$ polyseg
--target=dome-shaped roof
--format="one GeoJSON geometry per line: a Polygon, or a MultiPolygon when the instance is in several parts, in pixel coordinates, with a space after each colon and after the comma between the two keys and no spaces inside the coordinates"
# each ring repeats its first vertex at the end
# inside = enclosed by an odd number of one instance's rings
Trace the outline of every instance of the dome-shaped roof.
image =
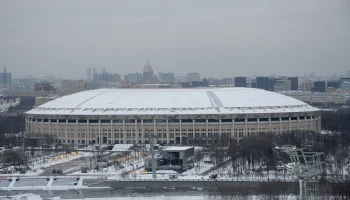
{"type": "Polygon", "coordinates": [[[192,89],[105,89],[84,91],[56,99],[27,112],[27,114],[47,114],[70,115],[132,115],[183,114],[237,114],[260,113],[274,113],[297,112],[318,111],[320,110],[296,99],[280,94],[259,89],[247,88],[196,88],[192,89]]]}

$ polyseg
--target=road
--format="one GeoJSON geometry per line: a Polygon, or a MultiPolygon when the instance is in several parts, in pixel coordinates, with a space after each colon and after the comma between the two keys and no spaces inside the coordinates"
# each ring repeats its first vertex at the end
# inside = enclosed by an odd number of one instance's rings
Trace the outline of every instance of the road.
{"type": "MultiPolygon", "coordinates": [[[[77,171],[79,171],[87,165],[89,168],[90,166],[90,158],[86,158],[86,164],[85,162],[85,158],[83,157],[81,158],[79,158],[69,161],[59,164],[57,164],[49,168],[44,169],[44,172],[39,175],[42,176],[49,176],[53,175],[52,172],[53,169],[59,170],[63,170],[64,173],[62,174],[64,175],[77,171]]],[[[107,167],[107,163],[105,162],[99,162],[98,164],[99,168],[103,168],[107,167]]],[[[95,160],[93,160],[91,164],[91,168],[94,168],[95,166],[95,160]]],[[[60,175],[58,174],[53,174],[56,175],[60,175]]]]}

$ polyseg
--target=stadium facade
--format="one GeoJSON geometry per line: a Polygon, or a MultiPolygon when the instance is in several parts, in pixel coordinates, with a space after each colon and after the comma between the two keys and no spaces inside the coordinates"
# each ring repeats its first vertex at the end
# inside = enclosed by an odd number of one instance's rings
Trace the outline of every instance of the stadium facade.
{"type": "Polygon", "coordinates": [[[51,134],[56,138],[57,142],[75,144],[116,144],[149,143],[147,135],[152,134],[156,135],[155,142],[169,144],[190,144],[197,140],[209,144],[217,142],[221,136],[226,136],[240,142],[244,137],[261,132],[271,132],[278,133],[296,130],[313,131],[320,132],[321,126],[320,110],[296,99],[279,94],[259,89],[245,88],[208,88],[204,89],[123,89],[105,90],[107,89],[84,91],[59,98],[32,109],[26,113],[26,133],[34,133],[51,134]]]}

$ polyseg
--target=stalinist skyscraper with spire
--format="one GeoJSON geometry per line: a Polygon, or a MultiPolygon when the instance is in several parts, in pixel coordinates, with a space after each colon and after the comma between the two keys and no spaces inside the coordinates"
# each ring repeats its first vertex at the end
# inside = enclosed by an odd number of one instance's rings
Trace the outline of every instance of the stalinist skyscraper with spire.
{"type": "Polygon", "coordinates": [[[143,75],[143,80],[145,83],[149,83],[153,81],[154,77],[153,76],[153,71],[152,67],[149,62],[149,60],[147,60],[147,64],[144,66],[143,75]]]}
{"type": "Polygon", "coordinates": [[[11,73],[7,73],[6,66],[4,66],[3,73],[0,73],[0,85],[6,86],[7,87],[11,85],[11,73]]]}

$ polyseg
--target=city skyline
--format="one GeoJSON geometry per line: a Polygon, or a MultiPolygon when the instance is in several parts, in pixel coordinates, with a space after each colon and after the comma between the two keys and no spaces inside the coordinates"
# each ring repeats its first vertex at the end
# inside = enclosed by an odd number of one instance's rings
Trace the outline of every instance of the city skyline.
{"type": "Polygon", "coordinates": [[[6,64],[11,70],[14,78],[34,74],[38,76],[44,76],[50,73],[67,78],[83,78],[87,67],[104,68],[108,71],[124,74],[139,71],[148,57],[152,61],[152,65],[156,72],[172,72],[179,74],[184,71],[200,71],[202,76],[224,77],[228,74],[246,76],[252,74],[286,74],[301,75],[316,72],[320,75],[343,74],[350,66],[350,39],[347,35],[350,29],[349,2],[345,0],[333,1],[328,0],[294,1],[289,3],[271,0],[263,2],[257,1],[248,3],[244,1],[214,2],[210,1],[186,1],[166,2],[158,0],[121,2],[117,1],[88,2],[84,1],[49,2],[38,0],[28,2],[15,2],[6,0],[0,2],[0,22],[1,28],[0,65],[6,64]]]}

